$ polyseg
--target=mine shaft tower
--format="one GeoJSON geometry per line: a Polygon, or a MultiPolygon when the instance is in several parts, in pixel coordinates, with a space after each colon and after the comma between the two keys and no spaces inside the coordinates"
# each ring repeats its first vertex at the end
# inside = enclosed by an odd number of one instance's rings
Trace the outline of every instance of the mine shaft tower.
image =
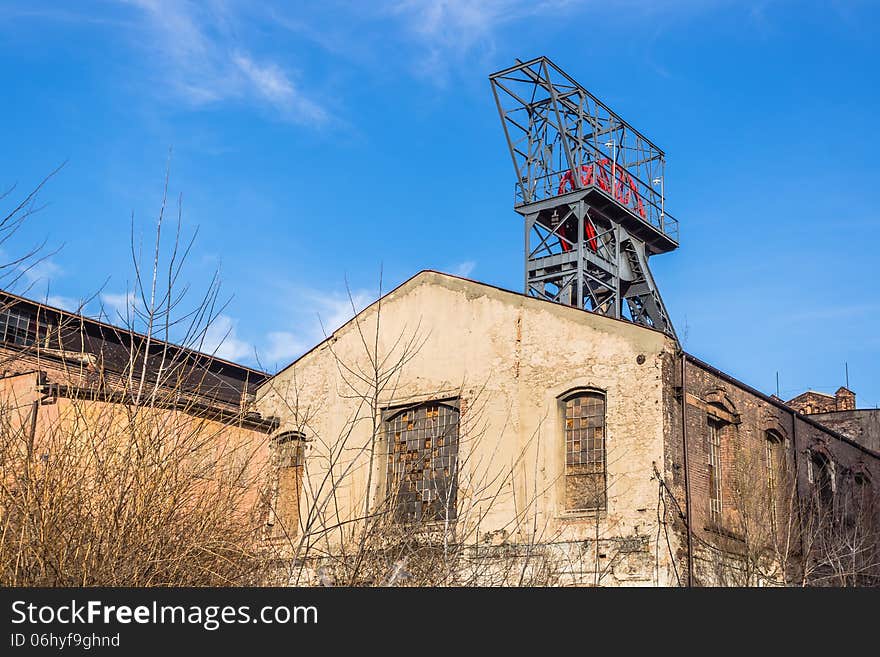
{"type": "Polygon", "coordinates": [[[675,337],[674,330],[648,265],[649,256],[671,251],[678,247],[678,222],[664,211],[664,153],[544,56],[492,74],[490,80],[517,177],[514,209],[525,218],[525,291],[530,295],[653,327],[675,337]]]}

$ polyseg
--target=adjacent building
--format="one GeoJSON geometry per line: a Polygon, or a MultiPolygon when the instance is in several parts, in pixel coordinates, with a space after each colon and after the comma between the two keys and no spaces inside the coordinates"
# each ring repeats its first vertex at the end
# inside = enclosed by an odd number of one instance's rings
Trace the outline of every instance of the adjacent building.
{"type": "MultiPolygon", "coordinates": [[[[149,336],[6,292],[0,292],[0,421],[7,455],[17,453],[18,445],[28,453],[25,463],[47,461],[58,456],[75,436],[84,441],[119,440],[120,444],[131,445],[134,439],[125,432],[160,432],[177,436],[176,448],[191,450],[191,475],[218,481],[245,462],[255,469],[269,457],[268,438],[277,423],[258,414],[252,406],[256,388],[270,377],[266,373],[149,336]]],[[[248,502],[256,502],[261,482],[257,482],[248,502]]],[[[88,467],[96,467],[92,458],[88,467]]]]}
{"type": "Polygon", "coordinates": [[[880,452],[880,409],[856,408],[856,394],[847,388],[841,386],[834,395],[813,391],[808,391],[788,401],[787,405],[832,429],[847,436],[874,451],[880,452]]]}

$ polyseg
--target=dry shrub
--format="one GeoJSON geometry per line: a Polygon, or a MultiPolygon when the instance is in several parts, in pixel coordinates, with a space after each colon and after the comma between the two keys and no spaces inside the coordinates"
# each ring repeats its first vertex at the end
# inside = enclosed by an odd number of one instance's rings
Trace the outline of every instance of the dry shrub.
{"type": "MultiPolygon", "coordinates": [[[[125,309],[100,314],[121,327],[114,339],[117,350],[114,368],[103,368],[103,343],[75,347],[82,322],[70,315],[68,326],[48,327],[58,335],[38,333],[28,348],[5,352],[0,403],[0,586],[192,586],[252,583],[261,564],[256,547],[264,511],[261,493],[265,477],[265,437],[243,428],[239,400],[213,398],[219,382],[209,378],[210,357],[194,351],[219,347],[208,343],[209,329],[225,306],[218,302],[219,276],[215,273],[202,296],[193,295],[182,268],[193,241],[181,242],[181,205],[169,232],[165,226],[168,177],[155,228],[154,248],[143,250],[132,226],[132,271],[125,309]],[[41,372],[46,362],[53,373],[49,381],[41,372]]],[[[0,219],[0,243],[4,243],[33,211],[41,185],[0,219]]],[[[34,250],[0,268],[9,286],[34,259],[34,250]]]]}
{"type": "Polygon", "coordinates": [[[61,417],[30,435],[30,423],[22,425],[8,407],[0,408],[0,454],[4,475],[0,492],[2,532],[0,536],[0,584],[7,586],[183,586],[244,584],[257,566],[254,529],[258,510],[253,492],[258,470],[254,446],[230,438],[232,428],[197,418],[184,411],[106,404],[89,400],[73,400],[66,403],[61,417]]]}

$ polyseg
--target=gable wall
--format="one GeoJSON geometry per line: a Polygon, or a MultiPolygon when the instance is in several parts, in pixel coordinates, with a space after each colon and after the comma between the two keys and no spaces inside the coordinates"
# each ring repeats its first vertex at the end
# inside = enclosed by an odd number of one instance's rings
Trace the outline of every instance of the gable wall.
{"type": "MultiPolygon", "coordinates": [[[[647,584],[656,578],[653,555],[657,533],[658,484],[652,468],[663,468],[663,363],[673,344],[661,333],[439,274],[424,272],[384,299],[380,310],[375,304],[359,317],[364,341],[352,322],[258,390],[257,409],[265,416],[278,416],[281,430],[302,430],[308,442],[300,520],[316,531],[322,523],[308,520],[320,508],[326,524],[363,515],[369,481],[371,505],[384,495],[385,454],[381,434],[372,461],[369,456],[374,416],[379,421],[381,408],[427,399],[460,396],[462,405],[460,455],[459,507],[481,515],[479,534],[494,542],[517,543],[532,541],[555,544],[579,554],[567,567],[571,580],[594,578],[597,558],[605,579],[647,584]],[[558,396],[577,386],[597,387],[607,393],[606,425],[608,477],[608,510],[600,514],[573,514],[564,512],[563,491],[564,438],[558,396]],[[421,345],[381,393],[376,407],[370,408],[370,386],[355,379],[370,370],[368,355],[374,340],[378,315],[380,355],[391,363],[401,357],[409,340],[421,345]],[[334,504],[326,504],[331,489],[327,479],[335,481],[334,504]],[[326,467],[336,454],[342,455],[333,468],[326,467]]],[[[664,584],[671,576],[663,556],[659,578],[664,584]]],[[[459,521],[464,527],[469,521],[465,512],[459,521]]]]}

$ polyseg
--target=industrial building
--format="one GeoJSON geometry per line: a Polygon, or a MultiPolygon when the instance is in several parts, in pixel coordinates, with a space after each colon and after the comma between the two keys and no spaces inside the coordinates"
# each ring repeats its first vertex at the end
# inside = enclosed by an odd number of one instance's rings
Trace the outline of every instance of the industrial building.
{"type": "MultiPolygon", "coordinates": [[[[815,554],[814,543],[855,522],[875,524],[880,462],[875,436],[853,435],[828,420],[827,408],[769,397],[683,351],[647,261],[678,247],[678,223],[664,207],[664,152],[543,56],[491,75],[490,79],[515,172],[516,209],[524,225],[524,295],[429,270],[418,274],[363,311],[319,345],[257,388],[257,409],[280,421],[279,433],[299,443],[302,482],[294,557],[334,565],[335,559],[315,557],[314,536],[320,536],[321,554],[344,553],[356,537],[338,528],[362,526],[373,514],[384,514],[402,526],[423,525],[427,543],[467,547],[465,570],[480,562],[484,578],[466,581],[511,584],[509,573],[485,564],[511,554],[519,574],[541,562],[546,583],[599,585],[784,584],[796,579],[827,584],[842,576],[815,554]]],[[[854,395],[841,389],[833,412],[854,414],[854,395]]]]}
{"type": "Polygon", "coordinates": [[[842,387],[834,397],[810,391],[788,402],[762,393],[683,350],[649,265],[650,258],[673,252],[679,245],[678,221],[665,208],[665,152],[543,56],[495,73],[489,78],[515,174],[515,209],[525,237],[522,293],[434,271],[422,271],[367,307],[322,342],[273,376],[162,342],[159,351],[173,350],[180,377],[166,371],[144,336],[8,294],[3,299],[0,338],[9,363],[2,380],[5,403],[35,428],[59,420],[66,398],[125,406],[130,391],[120,378],[136,364],[176,392],[163,403],[247,434],[272,465],[258,537],[282,567],[285,584],[413,583],[663,586],[877,583],[880,422],[876,411],[856,410],[854,393],[842,387]],[[836,550],[849,551],[845,566],[836,550]]]}

